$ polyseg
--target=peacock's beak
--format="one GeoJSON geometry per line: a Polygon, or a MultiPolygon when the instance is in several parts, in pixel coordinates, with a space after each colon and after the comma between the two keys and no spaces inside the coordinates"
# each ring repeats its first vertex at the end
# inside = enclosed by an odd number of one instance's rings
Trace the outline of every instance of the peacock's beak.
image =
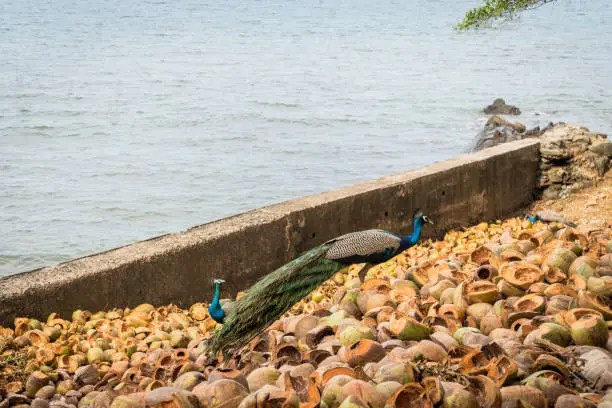
{"type": "Polygon", "coordinates": [[[426,222],[433,225],[434,223],[429,217],[425,216],[424,215],[423,220],[426,222]]]}

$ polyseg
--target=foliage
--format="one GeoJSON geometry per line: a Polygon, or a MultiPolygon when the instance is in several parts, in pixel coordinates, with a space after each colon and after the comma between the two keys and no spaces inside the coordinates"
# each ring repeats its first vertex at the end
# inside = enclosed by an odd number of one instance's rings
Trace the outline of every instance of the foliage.
{"type": "Polygon", "coordinates": [[[23,384],[32,370],[26,368],[29,359],[27,353],[23,352],[11,352],[11,353],[0,356],[0,388],[4,387],[9,383],[15,381],[21,381],[23,384]]]}
{"type": "Polygon", "coordinates": [[[510,19],[514,17],[520,12],[524,10],[537,8],[545,4],[552,2],[556,0],[485,0],[484,5],[470,10],[466,13],[463,21],[456,25],[455,28],[460,31],[471,29],[476,29],[481,27],[492,20],[503,19],[510,19]]]}

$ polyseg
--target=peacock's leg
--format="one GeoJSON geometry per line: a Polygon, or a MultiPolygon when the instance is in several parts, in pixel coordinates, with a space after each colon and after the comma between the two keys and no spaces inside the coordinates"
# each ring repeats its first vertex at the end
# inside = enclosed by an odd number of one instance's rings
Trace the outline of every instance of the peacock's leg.
{"type": "Polygon", "coordinates": [[[363,282],[364,281],[368,271],[374,266],[374,264],[366,263],[364,265],[358,273],[358,276],[361,282],[363,282]]]}

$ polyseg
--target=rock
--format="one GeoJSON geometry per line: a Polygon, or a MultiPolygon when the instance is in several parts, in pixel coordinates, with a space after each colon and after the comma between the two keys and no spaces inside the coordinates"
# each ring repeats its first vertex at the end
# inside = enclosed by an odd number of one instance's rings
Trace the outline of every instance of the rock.
{"type": "Polygon", "coordinates": [[[564,167],[556,166],[551,168],[551,169],[547,171],[547,175],[549,179],[550,182],[554,184],[559,184],[564,183],[567,181],[568,177],[568,173],[564,167]]]}
{"type": "Polygon", "coordinates": [[[515,134],[510,130],[510,129],[506,128],[502,130],[498,129],[484,130],[480,132],[477,138],[477,141],[472,151],[477,151],[511,141],[518,140],[515,134]]]}
{"type": "Polygon", "coordinates": [[[538,137],[542,136],[545,132],[554,127],[556,125],[552,122],[550,122],[547,126],[542,129],[538,126],[535,127],[524,132],[523,138],[531,138],[538,137]]]}
{"type": "Polygon", "coordinates": [[[507,105],[503,98],[496,98],[492,104],[484,108],[483,111],[486,114],[497,114],[516,115],[520,115],[520,111],[518,107],[511,105],[507,105]]]}
{"type": "Polygon", "coordinates": [[[546,163],[542,162],[540,165],[540,170],[543,171],[549,170],[552,166],[548,163],[546,163]]]}
{"type": "Polygon", "coordinates": [[[553,200],[558,198],[560,193],[560,187],[556,186],[551,186],[545,189],[542,194],[542,199],[546,201],[549,200],[553,200]]]}
{"type": "Polygon", "coordinates": [[[572,184],[567,187],[567,192],[570,193],[575,193],[581,190],[585,187],[585,184],[582,182],[577,182],[572,184]]]}
{"type": "Polygon", "coordinates": [[[594,161],[595,167],[598,173],[598,176],[602,177],[607,171],[609,166],[609,158],[605,156],[600,156],[602,157],[597,157],[594,161]]]}
{"type": "Polygon", "coordinates": [[[549,186],[551,183],[549,178],[547,174],[543,173],[545,174],[541,174],[537,182],[536,186],[539,188],[541,188],[549,186]]]}
{"type": "Polygon", "coordinates": [[[540,149],[540,152],[543,158],[553,162],[565,162],[571,158],[571,152],[567,149],[562,147],[542,145],[540,149]]]}
{"type": "Polygon", "coordinates": [[[606,141],[605,142],[597,143],[590,146],[589,149],[590,151],[595,153],[601,156],[612,157],[612,142],[606,141]]]}
{"type": "Polygon", "coordinates": [[[473,150],[476,151],[489,147],[495,146],[504,143],[522,139],[523,137],[522,133],[525,132],[525,126],[518,122],[510,122],[499,116],[495,115],[490,118],[485,125],[484,128],[477,137],[477,141],[473,150]]]}
{"type": "Polygon", "coordinates": [[[526,128],[525,126],[519,122],[511,122],[506,120],[500,116],[494,115],[485,123],[485,128],[504,127],[509,127],[517,132],[521,133],[525,132],[526,128]]]}
{"type": "Polygon", "coordinates": [[[539,126],[534,127],[536,128],[530,129],[525,131],[524,137],[527,138],[539,137],[540,136],[544,133],[544,130],[541,130],[539,126]]]}

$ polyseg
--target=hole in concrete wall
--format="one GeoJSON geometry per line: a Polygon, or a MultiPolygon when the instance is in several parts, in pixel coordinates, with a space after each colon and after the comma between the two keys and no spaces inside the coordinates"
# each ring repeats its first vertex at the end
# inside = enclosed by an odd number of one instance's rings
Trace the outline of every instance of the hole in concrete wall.
{"type": "Polygon", "coordinates": [[[386,210],[384,214],[386,218],[387,216],[388,218],[388,213],[386,210]]]}
{"type": "Polygon", "coordinates": [[[312,238],[315,238],[316,234],[316,233],[313,232],[312,234],[312,238]]]}
{"type": "Polygon", "coordinates": [[[445,190],[442,191],[442,196],[445,196],[446,194],[445,190]]]}

